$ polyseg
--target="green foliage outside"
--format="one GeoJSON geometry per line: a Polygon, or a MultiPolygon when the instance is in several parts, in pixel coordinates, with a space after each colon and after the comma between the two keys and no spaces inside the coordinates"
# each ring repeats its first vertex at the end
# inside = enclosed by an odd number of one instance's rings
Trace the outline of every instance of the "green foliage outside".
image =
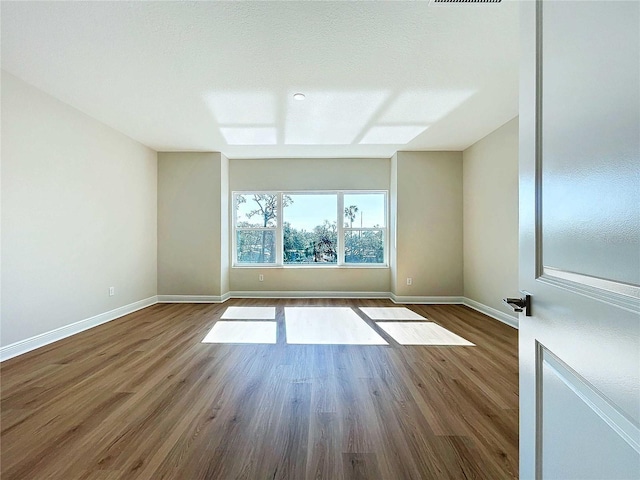
{"type": "MultiPolygon", "coordinates": [[[[283,255],[285,264],[337,263],[337,225],[335,221],[324,220],[322,224],[315,227],[311,231],[293,228],[289,222],[283,223],[283,255]]],[[[378,230],[345,230],[345,263],[384,263],[384,229],[378,230]]],[[[269,230],[251,229],[249,230],[238,230],[236,240],[238,263],[276,263],[276,244],[274,232],[269,230]]],[[[236,227],[255,227],[255,223],[248,222],[254,217],[259,218],[263,227],[275,227],[277,223],[277,195],[255,194],[248,200],[254,208],[244,215],[248,218],[244,221],[238,219],[236,227]]],[[[359,210],[355,205],[345,208],[345,228],[351,228],[359,210]]],[[[293,203],[291,197],[283,195],[283,204],[285,208],[293,203]]],[[[236,207],[247,202],[246,196],[238,195],[236,207]]]]}
{"type": "Polygon", "coordinates": [[[322,225],[314,227],[313,231],[299,230],[291,227],[290,223],[285,222],[283,226],[283,233],[284,263],[337,263],[337,226],[335,221],[331,222],[325,220],[322,225]]]}

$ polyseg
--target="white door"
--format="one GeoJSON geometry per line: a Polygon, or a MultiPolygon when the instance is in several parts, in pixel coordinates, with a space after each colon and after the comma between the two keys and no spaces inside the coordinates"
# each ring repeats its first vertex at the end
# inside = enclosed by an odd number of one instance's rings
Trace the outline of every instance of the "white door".
{"type": "Polygon", "coordinates": [[[531,294],[531,316],[520,315],[520,473],[522,479],[640,479],[640,1],[561,1],[521,2],[522,49],[520,117],[520,288],[531,294]]]}

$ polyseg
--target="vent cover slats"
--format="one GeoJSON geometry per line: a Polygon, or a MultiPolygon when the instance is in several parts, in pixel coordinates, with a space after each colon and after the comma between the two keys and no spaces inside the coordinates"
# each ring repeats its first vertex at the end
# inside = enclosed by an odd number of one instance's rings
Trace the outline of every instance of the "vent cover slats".
{"type": "Polygon", "coordinates": [[[499,3],[503,0],[430,0],[430,3],[434,3],[438,4],[445,3],[499,3]]]}

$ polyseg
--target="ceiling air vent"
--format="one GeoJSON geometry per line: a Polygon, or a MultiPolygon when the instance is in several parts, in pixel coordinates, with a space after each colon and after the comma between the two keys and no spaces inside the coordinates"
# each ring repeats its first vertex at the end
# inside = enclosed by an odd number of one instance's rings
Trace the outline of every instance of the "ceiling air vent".
{"type": "Polygon", "coordinates": [[[455,3],[499,3],[503,0],[430,0],[429,4],[434,4],[455,3]]]}

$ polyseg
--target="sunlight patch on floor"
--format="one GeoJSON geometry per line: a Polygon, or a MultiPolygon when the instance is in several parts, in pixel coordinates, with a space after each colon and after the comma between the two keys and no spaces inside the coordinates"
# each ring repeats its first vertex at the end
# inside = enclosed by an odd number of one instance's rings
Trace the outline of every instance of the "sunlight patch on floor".
{"type": "Polygon", "coordinates": [[[213,327],[202,341],[202,343],[213,343],[254,344],[258,343],[267,344],[275,344],[277,337],[277,323],[268,321],[244,321],[240,322],[230,321],[217,321],[213,327]]]}
{"type": "Polygon", "coordinates": [[[425,320],[427,319],[409,309],[404,307],[359,307],[360,310],[373,320],[425,320]]]}
{"type": "Polygon", "coordinates": [[[386,341],[377,333],[349,307],[285,307],[286,338],[288,344],[331,344],[354,345],[389,345],[386,341]]]}
{"type": "Polygon", "coordinates": [[[235,306],[229,306],[221,317],[221,319],[257,320],[275,320],[276,315],[275,307],[257,307],[235,306]]]}
{"type": "Polygon", "coordinates": [[[395,341],[401,345],[423,345],[446,346],[475,346],[474,344],[433,322],[376,322],[376,325],[392,337],[395,341]]]}

